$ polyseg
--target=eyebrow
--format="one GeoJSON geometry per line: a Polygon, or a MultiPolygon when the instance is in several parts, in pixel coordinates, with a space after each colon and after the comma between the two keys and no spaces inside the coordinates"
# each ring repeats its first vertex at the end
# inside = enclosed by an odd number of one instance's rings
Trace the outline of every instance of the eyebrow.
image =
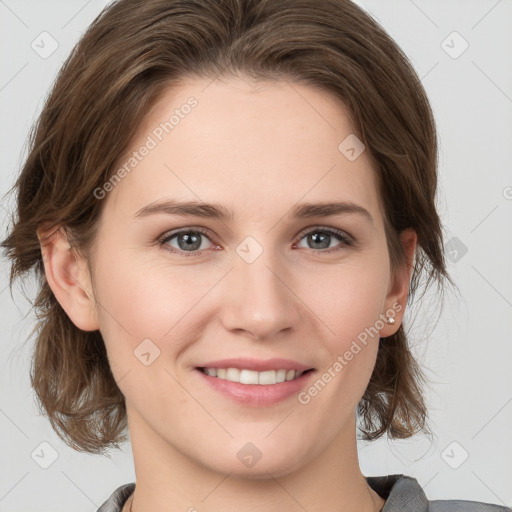
{"type": "MultiPolygon", "coordinates": [[[[187,216],[194,216],[206,218],[214,218],[224,220],[233,220],[234,214],[223,206],[218,204],[191,201],[187,202],[180,202],[170,199],[171,200],[158,201],[148,204],[136,212],[134,216],[138,218],[143,218],[155,214],[163,214],[187,216]]],[[[294,206],[286,217],[301,219],[315,217],[324,217],[337,215],[356,214],[361,215],[373,224],[373,219],[369,211],[361,206],[349,201],[344,201],[340,202],[302,203],[294,206]]]]}

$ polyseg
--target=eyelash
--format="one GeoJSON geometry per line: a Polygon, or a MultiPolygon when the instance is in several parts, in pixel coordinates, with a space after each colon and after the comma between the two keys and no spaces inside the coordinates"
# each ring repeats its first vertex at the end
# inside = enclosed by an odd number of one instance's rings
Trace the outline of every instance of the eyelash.
{"type": "MultiPolygon", "coordinates": [[[[299,237],[299,241],[309,234],[314,233],[325,233],[335,237],[341,242],[340,247],[323,250],[319,249],[309,249],[314,252],[331,254],[332,253],[337,252],[353,245],[352,237],[339,230],[334,228],[314,227],[312,229],[308,228],[308,230],[300,233],[299,237]]],[[[167,244],[170,240],[183,233],[199,233],[209,238],[210,232],[209,230],[201,227],[193,228],[192,227],[168,233],[158,239],[159,245],[165,250],[171,253],[181,255],[185,257],[192,257],[200,255],[202,251],[183,251],[172,248],[172,251],[167,244]]]]}

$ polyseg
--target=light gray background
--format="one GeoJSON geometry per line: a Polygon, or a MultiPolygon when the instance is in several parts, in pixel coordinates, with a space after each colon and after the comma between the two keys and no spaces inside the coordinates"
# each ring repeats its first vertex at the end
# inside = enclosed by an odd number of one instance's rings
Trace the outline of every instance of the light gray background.
{"type": "MultiPolygon", "coordinates": [[[[438,324],[434,297],[407,313],[406,326],[415,317],[410,331],[417,356],[426,367],[431,383],[427,390],[435,439],[432,445],[423,435],[399,442],[382,439],[371,444],[359,442],[361,466],[365,476],[404,473],[417,478],[430,499],[469,499],[512,506],[512,234],[512,0],[368,0],[356,2],[371,12],[406,51],[421,78],[433,105],[440,139],[440,183],[439,208],[447,232],[449,268],[460,289],[462,299],[449,295],[438,324]],[[469,46],[460,56],[466,40],[469,46]]],[[[63,444],[52,430],[46,418],[38,414],[28,376],[32,341],[24,343],[34,324],[30,307],[17,286],[12,301],[7,284],[8,264],[2,258],[0,277],[0,314],[2,333],[0,348],[0,511],[18,512],[32,510],[59,512],[67,510],[94,512],[118,485],[135,481],[130,445],[108,457],[79,454],[63,444]],[[59,457],[45,470],[39,465],[51,462],[52,449],[59,457]]],[[[85,28],[108,2],[104,0],[0,0],[0,177],[2,194],[12,183],[22,161],[25,140],[58,69],[85,28]],[[59,44],[55,52],[43,59],[30,45],[34,40],[42,47],[40,34],[46,30],[59,44]]],[[[1,205],[2,236],[7,228],[5,213],[11,205],[1,205]]],[[[34,282],[29,278],[25,291],[33,299],[34,282]]],[[[51,41],[45,38],[44,51],[51,51],[51,41]]]]}

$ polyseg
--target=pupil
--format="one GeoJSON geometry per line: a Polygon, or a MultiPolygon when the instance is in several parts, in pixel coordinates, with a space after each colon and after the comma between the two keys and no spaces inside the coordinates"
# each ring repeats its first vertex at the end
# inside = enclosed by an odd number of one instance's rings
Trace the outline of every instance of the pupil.
{"type": "Polygon", "coordinates": [[[178,237],[178,241],[180,246],[180,249],[186,249],[184,250],[191,249],[198,249],[200,246],[200,236],[197,234],[183,234],[178,237]],[[179,242],[184,241],[183,245],[179,242]]]}
{"type": "Polygon", "coordinates": [[[320,243],[323,242],[323,244],[321,248],[326,248],[330,245],[329,244],[330,235],[326,233],[320,233],[322,234],[318,234],[310,235],[309,239],[315,243],[319,243],[318,238],[321,238],[320,243]],[[326,239],[327,240],[327,244],[325,244],[326,239]]]}

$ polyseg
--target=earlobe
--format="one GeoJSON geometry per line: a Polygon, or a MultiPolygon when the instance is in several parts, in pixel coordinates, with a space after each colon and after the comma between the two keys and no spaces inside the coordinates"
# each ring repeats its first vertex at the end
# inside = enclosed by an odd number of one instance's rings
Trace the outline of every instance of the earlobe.
{"type": "Polygon", "coordinates": [[[389,337],[399,329],[404,315],[409,292],[410,283],[414,267],[417,242],[417,234],[411,227],[401,232],[399,236],[402,245],[406,260],[402,268],[397,271],[386,300],[386,310],[385,315],[393,316],[395,320],[391,325],[387,324],[381,331],[380,337],[389,337]]]}
{"type": "Polygon", "coordinates": [[[99,328],[95,307],[95,303],[90,284],[90,278],[86,262],[71,248],[64,228],[61,226],[48,232],[38,231],[38,237],[40,242],[46,279],[56,298],[71,320],[79,329],[86,331],[93,331],[99,328]]]}

